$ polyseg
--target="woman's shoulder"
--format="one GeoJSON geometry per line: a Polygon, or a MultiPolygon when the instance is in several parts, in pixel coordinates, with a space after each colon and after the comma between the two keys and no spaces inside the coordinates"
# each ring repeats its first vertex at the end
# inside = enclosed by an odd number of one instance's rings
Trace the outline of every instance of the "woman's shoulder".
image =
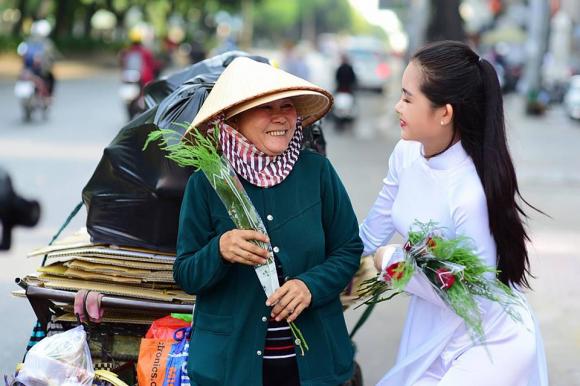
{"type": "Polygon", "coordinates": [[[306,160],[310,162],[324,162],[327,158],[323,155],[319,153],[312,149],[305,148],[300,151],[300,158],[304,160],[306,160]]]}
{"type": "Polygon", "coordinates": [[[202,171],[198,170],[192,173],[189,178],[186,187],[186,191],[191,191],[200,192],[200,190],[206,189],[210,186],[209,182],[202,171]]]}
{"type": "Polygon", "coordinates": [[[204,176],[203,172],[200,170],[195,170],[190,176],[188,180],[189,185],[190,184],[194,183],[195,184],[205,179],[204,176]]]}
{"type": "Polygon", "coordinates": [[[412,141],[401,139],[396,144],[392,154],[395,158],[396,157],[401,160],[408,161],[413,161],[417,159],[421,156],[421,143],[416,141],[412,141]]]}
{"type": "Polygon", "coordinates": [[[302,176],[301,178],[325,180],[329,178],[336,178],[336,172],[330,160],[325,156],[313,150],[307,149],[303,149],[300,154],[299,160],[294,167],[294,171],[298,171],[298,174],[302,176]]]}
{"type": "Polygon", "coordinates": [[[421,146],[420,142],[403,140],[401,139],[395,146],[395,147],[389,158],[389,168],[393,173],[398,174],[411,165],[421,157],[421,146]]]}
{"type": "Polygon", "coordinates": [[[301,149],[300,154],[297,164],[303,168],[310,170],[319,170],[324,168],[325,166],[331,164],[327,157],[313,150],[309,149],[301,149]]]}

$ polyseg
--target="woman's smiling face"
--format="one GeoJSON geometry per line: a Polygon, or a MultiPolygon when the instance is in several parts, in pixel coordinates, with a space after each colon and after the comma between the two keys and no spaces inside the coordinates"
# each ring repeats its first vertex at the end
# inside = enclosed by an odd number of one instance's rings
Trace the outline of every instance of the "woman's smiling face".
{"type": "Polygon", "coordinates": [[[399,116],[401,129],[401,139],[418,141],[426,145],[440,142],[442,138],[448,138],[450,135],[450,127],[442,123],[444,119],[444,108],[435,108],[430,101],[421,91],[422,73],[420,67],[412,60],[408,65],[404,72],[402,80],[402,94],[400,99],[396,104],[395,109],[399,116]]]}
{"type": "Polygon", "coordinates": [[[281,154],[287,149],[296,129],[297,115],[295,106],[290,98],[286,98],[266,103],[243,112],[234,117],[233,122],[233,126],[259,150],[268,155],[273,156],[281,154]]]}

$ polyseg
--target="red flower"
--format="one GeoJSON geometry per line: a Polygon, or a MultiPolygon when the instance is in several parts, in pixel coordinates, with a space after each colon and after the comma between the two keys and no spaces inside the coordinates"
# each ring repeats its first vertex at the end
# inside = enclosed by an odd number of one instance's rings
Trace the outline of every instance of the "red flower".
{"type": "Polygon", "coordinates": [[[427,240],[427,245],[432,249],[436,247],[436,243],[434,239],[430,237],[427,240]]]}
{"type": "Polygon", "coordinates": [[[436,270],[436,280],[440,286],[441,289],[448,289],[453,285],[455,281],[455,277],[452,272],[444,268],[440,268],[436,270]]]}
{"type": "Polygon", "coordinates": [[[388,282],[392,279],[398,280],[399,279],[403,276],[403,273],[402,268],[398,267],[402,266],[403,262],[397,262],[390,265],[386,268],[386,272],[383,277],[386,282],[388,282]],[[402,269],[399,272],[398,269],[402,269]]]}

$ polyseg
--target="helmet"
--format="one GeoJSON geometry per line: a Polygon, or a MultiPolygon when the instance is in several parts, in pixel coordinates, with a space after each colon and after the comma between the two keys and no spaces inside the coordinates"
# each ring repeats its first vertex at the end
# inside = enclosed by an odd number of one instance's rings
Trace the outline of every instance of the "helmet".
{"type": "Polygon", "coordinates": [[[143,37],[143,33],[141,29],[139,28],[133,27],[129,32],[128,36],[131,43],[142,43],[143,37]]]}
{"type": "Polygon", "coordinates": [[[50,24],[47,20],[41,19],[43,20],[38,20],[32,23],[31,28],[31,35],[41,37],[47,37],[50,33],[52,28],[50,24]]]}

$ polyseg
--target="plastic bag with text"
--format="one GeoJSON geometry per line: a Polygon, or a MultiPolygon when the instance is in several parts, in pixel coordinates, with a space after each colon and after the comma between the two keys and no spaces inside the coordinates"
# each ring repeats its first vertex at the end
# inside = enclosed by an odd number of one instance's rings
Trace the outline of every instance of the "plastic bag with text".
{"type": "Polygon", "coordinates": [[[191,328],[180,328],[174,332],[174,339],[142,339],[139,354],[137,366],[137,376],[139,386],[148,386],[153,384],[167,386],[189,386],[190,382],[187,372],[187,364],[190,332],[191,328]]]}

